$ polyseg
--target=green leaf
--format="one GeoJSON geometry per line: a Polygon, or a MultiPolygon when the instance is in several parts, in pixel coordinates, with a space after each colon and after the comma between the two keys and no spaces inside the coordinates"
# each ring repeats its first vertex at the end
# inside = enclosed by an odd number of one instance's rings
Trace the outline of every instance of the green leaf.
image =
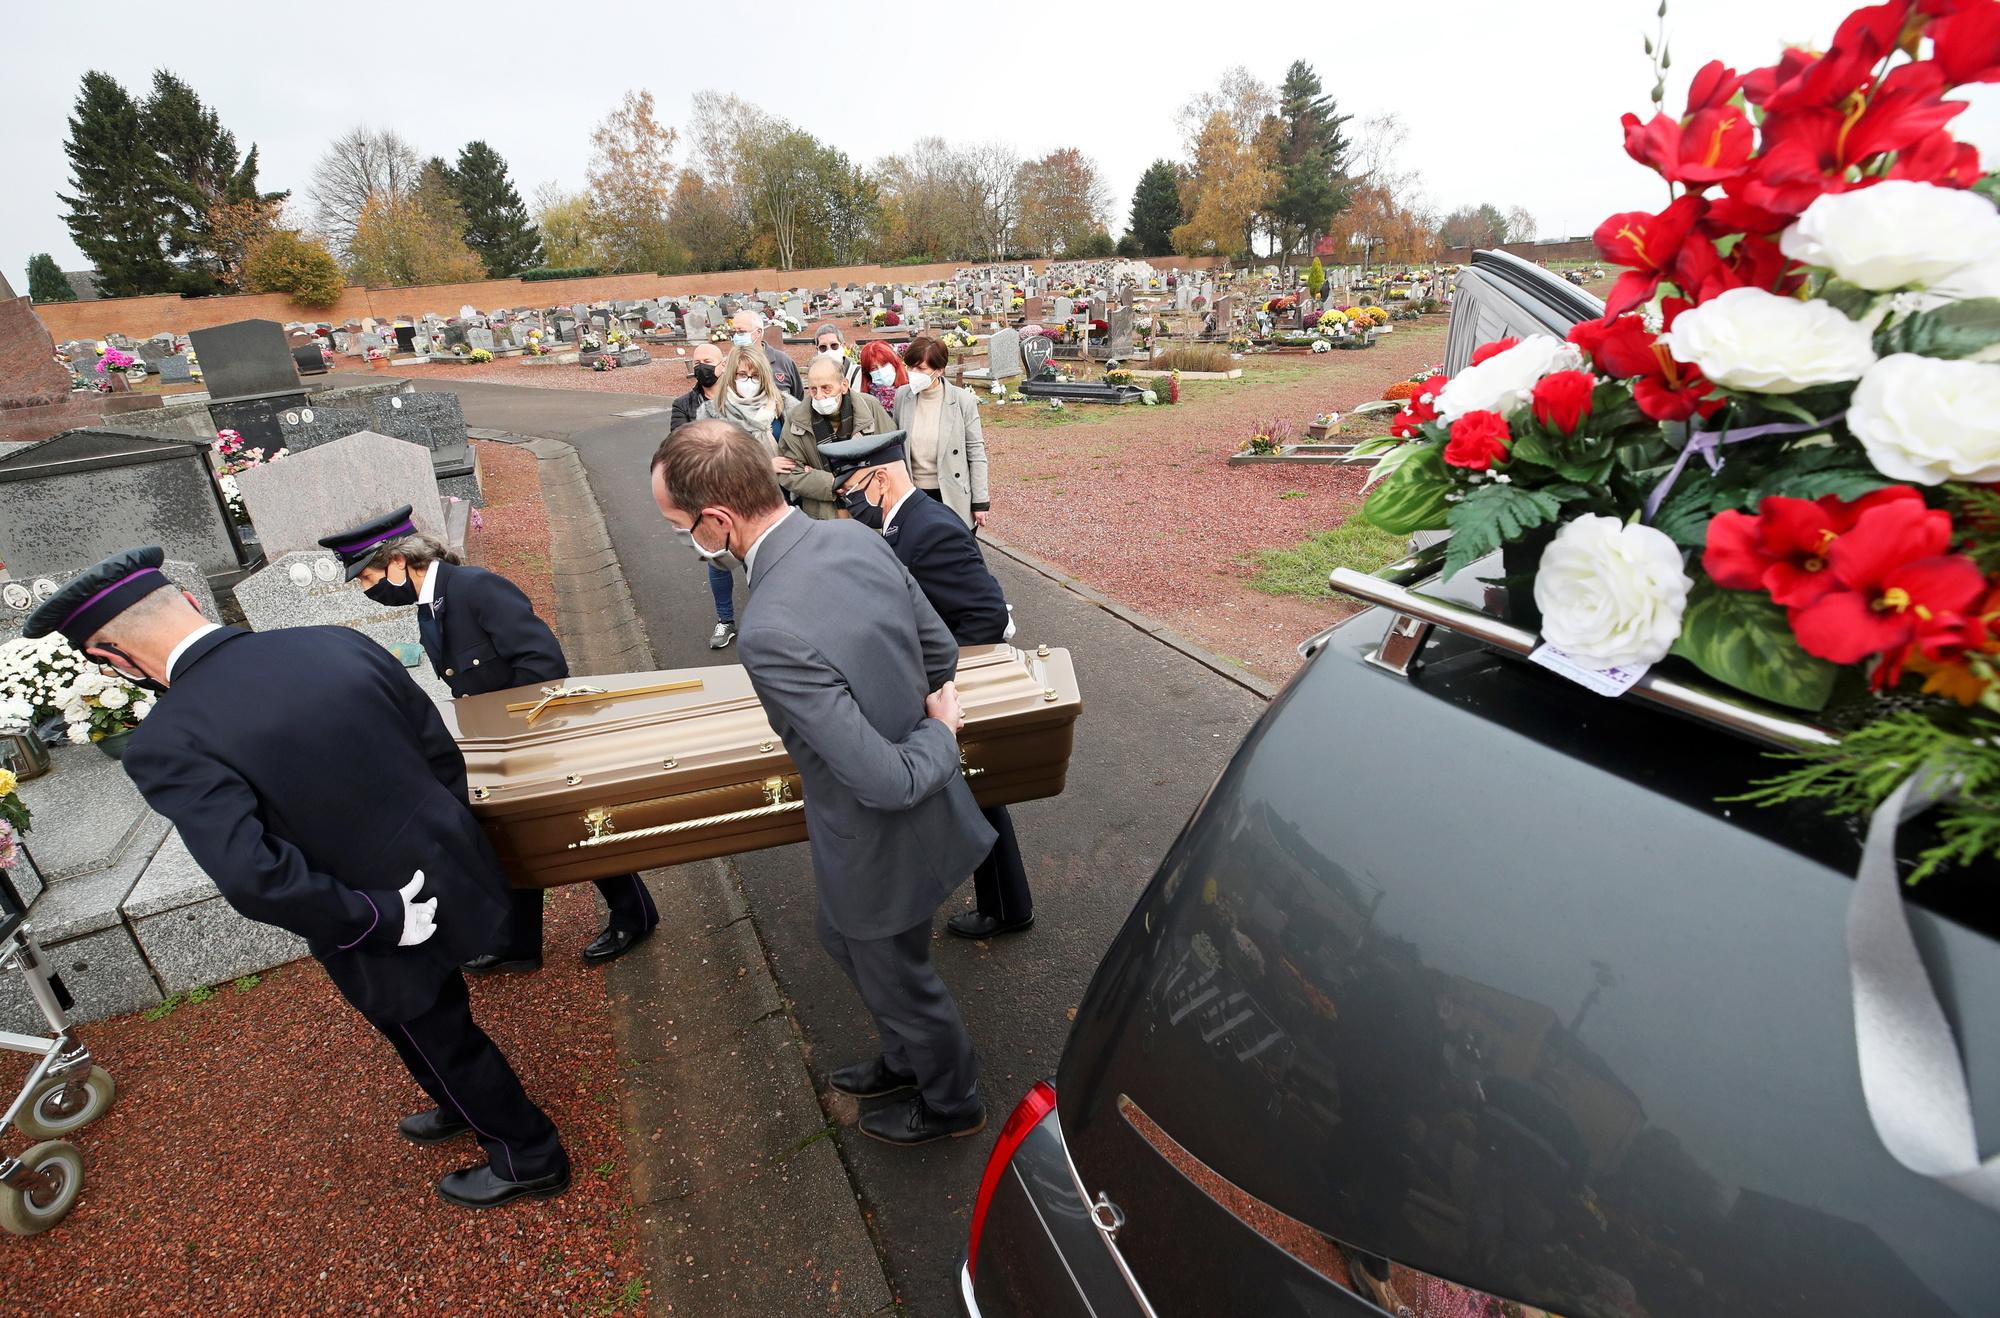
{"type": "Polygon", "coordinates": [[[1654,527],[1683,547],[1697,549],[1705,548],[1708,525],[1715,513],[1737,505],[1741,494],[1710,479],[1689,479],[1690,473],[1684,472],[1675,489],[1662,505],[1653,523],[1654,527]]]}
{"type": "Polygon", "coordinates": [[[1354,445],[1348,456],[1352,458],[1366,457],[1385,452],[1406,442],[1396,437],[1384,435],[1366,439],[1354,445]]]}
{"type": "Polygon", "coordinates": [[[1844,500],[1852,500],[1894,483],[1872,468],[1837,467],[1786,474],[1765,489],[1764,494],[1811,500],[1831,495],[1844,500]]]}
{"type": "Polygon", "coordinates": [[[1816,712],[1826,704],[1840,670],[1834,663],[1805,654],[1793,636],[1783,609],[1760,592],[1723,589],[1706,578],[1699,580],[1689,596],[1680,635],[1671,652],[1689,660],[1709,676],[1751,694],[1793,708],[1816,712]]]}
{"type": "Polygon", "coordinates": [[[1502,545],[1518,538],[1530,529],[1555,521],[1561,513],[1561,500],[1546,491],[1525,489],[1515,484],[1489,484],[1478,487],[1450,510],[1448,522],[1452,532],[1442,573],[1446,579],[1502,545]]]}
{"type": "Polygon", "coordinates": [[[1819,293],[1820,298],[1836,307],[1852,320],[1860,320],[1874,304],[1878,294],[1872,291],[1838,278],[1829,278],[1819,293]]]}
{"type": "Polygon", "coordinates": [[[1385,479],[1368,494],[1362,509],[1363,516],[1376,528],[1395,534],[1408,535],[1418,531],[1441,529],[1447,524],[1448,505],[1445,497],[1453,486],[1443,463],[1441,444],[1412,445],[1408,456],[1402,459],[1385,479]]]}
{"type": "Polygon", "coordinates": [[[1615,461],[1615,449],[1609,440],[1575,438],[1553,441],[1531,432],[1522,435],[1510,446],[1509,463],[1529,462],[1549,469],[1564,480],[1591,485],[1602,485],[1615,461]]]}
{"type": "Polygon", "coordinates": [[[1874,337],[1875,350],[1881,357],[1897,353],[1912,353],[1934,358],[1955,359],[1969,357],[2000,343],[2000,298],[1978,298],[1964,300],[1899,318],[1878,330],[1874,337]]]}
{"type": "Polygon", "coordinates": [[[1782,395],[1760,395],[1757,401],[1767,410],[1791,417],[1808,424],[1815,424],[1820,420],[1812,412],[1800,404],[1782,395]]]}
{"type": "Polygon", "coordinates": [[[2000,207],[2000,174],[1988,173],[1971,186],[1970,190],[1984,197],[1990,202],[2000,207]]]}

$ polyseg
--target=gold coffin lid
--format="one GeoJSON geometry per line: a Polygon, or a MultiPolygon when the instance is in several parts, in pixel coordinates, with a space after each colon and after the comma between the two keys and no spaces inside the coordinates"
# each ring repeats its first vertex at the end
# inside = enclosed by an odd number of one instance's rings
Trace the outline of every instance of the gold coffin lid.
{"type": "MultiPolygon", "coordinates": [[[[673,772],[728,765],[733,773],[791,773],[790,761],[768,722],[741,665],[717,666],[570,678],[563,682],[512,688],[454,702],[446,713],[465,758],[476,814],[509,814],[547,796],[570,797],[581,788],[608,788],[673,772]],[[578,687],[602,687],[602,692],[577,692],[578,687]]],[[[1049,715],[1072,720],[1080,697],[1066,650],[1024,651],[998,645],[963,650],[956,678],[970,737],[984,721],[1049,715]]]]}

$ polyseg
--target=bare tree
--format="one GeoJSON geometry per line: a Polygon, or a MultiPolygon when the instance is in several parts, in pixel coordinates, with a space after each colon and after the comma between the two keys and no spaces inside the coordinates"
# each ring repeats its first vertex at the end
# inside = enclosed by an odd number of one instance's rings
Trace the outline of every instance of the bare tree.
{"type": "Polygon", "coordinates": [[[1002,143],[988,142],[969,147],[963,154],[963,179],[975,237],[983,255],[992,260],[1002,259],[1018,219],[1020,199],[1019,178],[1022,161],[1013,149],[1002,143]]]}
{"type": "Polygon", "coordinates": [[[1516,205],[1506,213],[1506,232],[1507,242],[1531,242],[1539,236],[1539,226],[1536,217],[1524,207],[1516,205]]]}
{"type": "Polygon", "coordinates": [[[587,175],[593,226],[604,255],[621,271],[664,271],[674,263],[677,253],[667,225],[676,172],[673,154],[679,134],[658,119],[650,90],[629,91],[592,132],[593,151],[587,175]]]}
{"type": "Polygon", "coordinates": [[[385,204],[405,199],[417,186],[421,163],[413,147],[392,130],[357,127],[333,142],[315,167],[310,191],[313,227],[341,256],[347,254],[363,211],[371,201],[385,204]]]}
{"type": "Polygon", "coordinates": [[[1226,116],[1239,142],[1249,143],[1255,140],[1266,118],[1278,112],[1278,98],[1272,87],[1258,79],[1244,66],[1238,64],[1224,71],[1214,89],[1197,93],[1182,105],[1176,115],[1176,122],[1183,135],[1188,154],[1193,156],[1212,115],[1219,112],[1226,116]]]}

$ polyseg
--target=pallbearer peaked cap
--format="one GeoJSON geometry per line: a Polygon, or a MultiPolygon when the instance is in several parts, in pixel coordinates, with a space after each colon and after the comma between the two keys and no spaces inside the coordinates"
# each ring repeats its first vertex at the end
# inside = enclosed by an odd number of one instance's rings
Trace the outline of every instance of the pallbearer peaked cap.
{"type": "Polygon", "coordinates": [[[417,533],[411,517],[412,505],[405,505],[357,526],[321,539],[317,543],[323,547],[334,551],[345,566],[347,580],[354,580],[380,547],[389,541],[417,533]]]}
{"type": "Polygon", "coordinates": [[[838,480],[859,469],[905,460],[906,430],[895,430],[879,434],[859,435],[849,439],[817,444],[817,451],[826,463],[829,471],[838,480]]]}
{"type": "Polygon", "coordinates": [[[158,545],[129,549],[105,559],[67,583],[29,616],[23,627],[23,636],[33,639],[58,631],[73,645],[81,649],[91,637],[143,597],[172,584],[161,570],[165,552],[158,545]]]}

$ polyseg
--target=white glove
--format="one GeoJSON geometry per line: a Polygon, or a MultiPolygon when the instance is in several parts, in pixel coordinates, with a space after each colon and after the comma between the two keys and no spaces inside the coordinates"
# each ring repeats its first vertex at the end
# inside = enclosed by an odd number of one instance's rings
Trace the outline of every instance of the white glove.
{"type": "Polygon", "coordinates": [[[435,911],[438,900],[434,897],[421,902],[414,899],[424,884],[424,873],[418,869],[409,883],[398,891],[403,905],[403,922],[398,946],[411,946],[423,943],[435,933],[435,911]]]}

